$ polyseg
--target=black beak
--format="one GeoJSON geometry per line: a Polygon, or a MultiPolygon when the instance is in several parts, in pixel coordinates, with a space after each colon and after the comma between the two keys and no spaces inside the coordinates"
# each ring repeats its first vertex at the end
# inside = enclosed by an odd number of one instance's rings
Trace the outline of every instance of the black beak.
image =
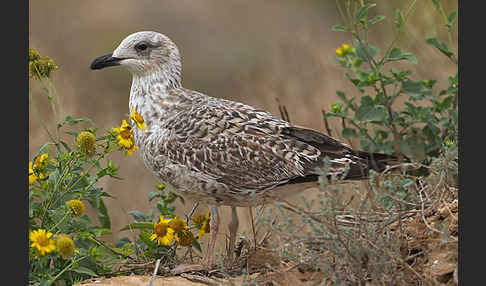
{"type": "Polygon", "coordinates": [[[113,53],[109,53],[111,54],[104,55],[97,58],[92,62],[90,67],[92,70],[101,69],[107,67],[113,66],[120,65],[121,58],[112,57],[113,53]]]}

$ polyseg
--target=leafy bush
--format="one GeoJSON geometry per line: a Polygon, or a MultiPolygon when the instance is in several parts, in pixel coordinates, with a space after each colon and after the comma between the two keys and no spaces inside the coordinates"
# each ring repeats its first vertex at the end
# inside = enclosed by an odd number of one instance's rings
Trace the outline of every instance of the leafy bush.
{"type": "MultiPolygon", "coordinates": [[[[360,138],[360,146],[364,151],[392,153],[409,158],[415,161],[424,161],[428,155],[436,157],[445,144],[456,144],[458,131],[457,97],[458,93],[458,73],[448,77],[448,87],[435,93],[433,89],[438,81],[434,79],[416,80],[412,78],[413,70],[388,68],[389,64],[398,61],[409,61],[415,64],[419,64],[416,56],[395,46],[402,34],[408,17],[417,2],[413,0],[406,11],[397,10],[394,23],[397,34],[380,57],[378,49],[366,40],[370,26],[379,22],[385,18],[382,14],[369,19],[367,12],[377,4],[371,3],[365,4],[361,1],[342,1],[337,4],[345,25],[335,25],[332,30],[352,33],[354,41],[352,46],[344,45],[336,50],[336,59],[340,65],[349,70],[345,75],[357,89],[360,95],[359,104],[354,97],[346,96],[344,92],[336,91],[342,102],[331,105],[331,111],[325,116],[342,118],[343,128],[341,134],[345,139],[360,138]],[[404,99],[403,105],[397,103],[400,99],[404,99]],[[348,12],[356,11],[353,15],[348,12]]],[[[433,46],[457,65],[456,55],[444,43],[435,38],[429,38],[424,42],[433,46]]],[[[450,36],[457,10],[446,16],[438,0],[433,2],[438,11],[446,18],[446,25],[450,36]]]]}
{"type": "MultiPolygon", "coordinates": [[[[30,242],[29,255],[29,280],[31,285],[51,285],[54,281],[58,285],[69,285],[91,277],[121,274],[129,271],[114,272],[113,266],[128,263],[144,263],[148,260],[161,259],[165,262],[174,261],[174,256],[177,245],[194,246],[200,251],[197,239],[204,234],[210,219],[208,215],[193,223],[193,227],[189,229],[188,223],[175,217],[175,207],[171,206],[177,197],[171,193],[166,193],[163,186],[159,184],[159,190],[148,195],[150,200],[161,199],[156,204],[160,214],[158,223],[152,223],[153,214],[145,216],[136,211],[131,212],[136,222],[121,230],[142,229],[139,240],[132,242],[124,237],[114,245],[102,241],[101,236],[112,233],[108,210],[103,199],[111,196],[97,184],[105,177],[120,179],[117,175],[119,167],[107,157],[112,153],[119,150],[131,156],[139,147],[135,146],[132,132],[133,128],[145,129],[143,118],[134,112],[130,116],[129,123],[124,119],[120,127],[106,130],[101,136],[93,121],[87,118],[74,118],[68,115],[63,121],[59,121],[60,106],[51,78],[52,73],[59,68],[51,57],[41,57],[37,50],[29,49],[29,63],[31,78],[39,81],[50,103],[55,121],[55,132],[51,131],[45,123],[41,122],[42,126],[51,140],[42,146],[29,164],[29,238],[30,242]],[[90,204],[100,224],[93,223],[85,211],[85,202],[90,204]],[[72,135],[74,140],[68,141],[61,139],[61,131],[72,135]],[[163,240],[162,230],[170,234],[169,240],[163,240]],[[88,124],[88,128],[78,128],[80,123],[88,124]],[[192,234],[193,229],[200,231],[197,237],[192,234]],[[142,256],[135,251],[143,250],[142,256]]],[[[30,101],[33,110],[37,116],[38,110],[32,95],[30,101]]]]}
{"type": "MultiPolygon", "coordinates": [[[[327,178],[327,168],[323,168],[318,195],[315,199],[302,198],[302,202],[298,204],[283,202],[275,204],[276,209],[269,209],[267,214],[258,218],[271,230],[277,241],[276,251],[283,260],[321,272],[328,285],[419,285],[439,285],[437,278],[424,275],[425,255],[447,245],[457,248],[457,228],[455,238],[451,236],[451,221],[445,220],[432,225],[428,218],[442,206],[446,206],[457,200],[457,147],[458,125],[457,116],[458,72],[447,78],[447,87],[437,92],[433,89],[438,80],[432,79],[420,80],[412,78],[413,71],[409,69],[388,68],[390,64],[400,60],[420,64],[416,56],[399,48],[396,44],[404,31],[406,22],[417,1],[413,0],[406,11],[396,10],[394,26],[397,34],[381,56],[379,50],[367,40],[367,32],[372,25],[384,19],[382,15],[368,17],[369,11],[377,4],[356,0],[335,1],[345,24],[332,26],[334,31],[351,33],[353,44],[343,44],[336,51],[336,61],[349,71],[345,74],[359,94],[359,99],[347,95],[341,91],[336,92],[342,101],[332,104],[330,112],[324,112],[324,119],[327,127],[329,118],[338,118],[342,124],[341,136],[347,139],[360,138],[360,146],[364,151],[394,154],[403,160],[381,173],[371,172],[369,181],[361,186],[345,184],[339,184],[339,178],[327,178]],[[409,231],[417,224],[424,225],[419,237],[409,231]],[[428,237],[441,243],[434,244],[428,241],[428,237]],[[419,168],[426,172],[409,172],[419,168]],[[275,224],[275,217],[283,218],[275,224]]],[[[446,44],[435,38],[424,40],[424,45],[431,45],[457,65],[457,58],[446,44]]],[[[438,0],[433,0],[434,7],[444,18],[450,35],[457,11],[446,14],[438,0]]],[[[443,280],[452,278],[452,273],[443,280]]]]}

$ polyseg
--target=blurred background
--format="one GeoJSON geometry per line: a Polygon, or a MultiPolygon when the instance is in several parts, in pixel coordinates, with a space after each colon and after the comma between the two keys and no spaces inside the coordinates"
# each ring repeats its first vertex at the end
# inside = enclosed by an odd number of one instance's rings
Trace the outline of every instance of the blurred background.
{"type": "MultiPolygon", "coordinates": [[[[183,60],[183,86],[212,96],[238,101],[264,109],[280,117],[277,100],[286,107],[292,123],[325,132],[321,111],[337,101],[336,90],[341,90],[350,96],[359,94],[344,76],[345,71],[334,59],[336,49],[343,43],[351,43],[350,34],[330,31],[333,25],[342,23],[334,0],[200,1],[181,0],[165,1],[88,0],[80,1],[51,0],[47,1],[30,1],[29,46],[38,49],[41,55],[53,57],[60,69],[53,73],[53,82],[62,105],[61,119],[68,115],[91,118],[101,131],[118,126],[128,113],[128,100],[131,78],[128,72],[120,68],[111,68],[96,72],[89,69],[92,60],[114,50],[123,38],[134,32],[145,30],[157,31],[166,34],[179,46],[183,60]]],[[[107,240],[114,241],[123,236],[130,236],[128,232],[115,231],[134,220],[126,213],[132,209],[147,213],[152,207],[147,198],[148,193],[155,190],[157,181],[145,167],[138,153],[128,157],[117,151],[110,159],[120,166],[119,175],[123,180],[104,179],[101,183],[105,191],[116,197],[106,199],[114,232],[107,240]]],[[[425,38],[436,37],[442,41],[447,41],[447,35],[441,15],[434,10],[432,1],[418,1],[410,17],[398,46],[416,55],[420,65],[399,63],[416,71],[412,78],[429,79],[438,78],[444,82],[457,69],[447,58],[425,43],[425,38]]],[[[33,157],[48,139],[40,124],[40,120],[54,128],[52,112],[39,84],[31,79],[30,92],[40,112],[36,115],[30,107],[29,126],[29,158],[33,157]]],[[[382,51],[392,40],[394,33],[392,28],[396,9],[406,10],[411,1],[382,1],[369,11],[386,16],[385,20],[373,26],[369,35],[370,42],[382,51]]],[[[248,209],[240,208],[240,231],[248,230],[248,209]]],[[[220,212],[222,216],[221,237],[226,233],[229,209],[224,206],[220,212]]],[[[177,205],[177,214],[183,216],[192,207],[193,201],[186,200],[185,205],[177,205]]],[[[443,1],[442,5],[447,13],[457,8],[457,1],[443,1]]],[[[457,53],[457,29],[454,29],[452,50],[457,53]]],[[[206,212],[207,206],[201,205],[197,212],[206,212]]],[[[338,129],[338,122],[331,122],[331,129],[338,129]]],[[[444,86],[439,82],[437,88],[444,86]]],[[[72,140],[71,135],[64,137],[72,140]]]]}

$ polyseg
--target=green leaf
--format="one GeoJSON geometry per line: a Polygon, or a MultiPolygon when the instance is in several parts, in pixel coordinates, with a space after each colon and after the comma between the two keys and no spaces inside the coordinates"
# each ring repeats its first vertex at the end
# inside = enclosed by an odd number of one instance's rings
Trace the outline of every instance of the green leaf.
{"type": "Polygon", "coordinates": [[[46,143],[44,144],[40,147],[40,148],[38,153],[36,157],[46,153],[49,153],[49,149],[50,143],[46,143]]]}
{"type": "Polygon", "coordinates": [[[67,144],[63,141],[60,141],[60,142],[64,147],[67,151],[67,152],[71,152],[71,150],[67,144]]]}
{"type": "Polygon", "coordinates": [[[367,21],[367,24],[370,25],[377,23],[383,20],[384,18],[385,20],[385,16],[384,16],[381,15],[377,16],[367,21]]]}
{"type": "Polygon", "coordinates": [[[363,45],[357,40],[355,40],[355,44],[354,45],[356,48],[356,53],[358,57],[359,58],[364,61],[368,63],[371,59],[368,57],[374,58],[377,53],[378,49],[370,44],[366,43],[363,45]]]}
{"type": "Polygon", "coordinates": [[[161,196],[160,192],[150,192],[148,195],[148,200],[151,201],[155,198],[160,197],[161,197],[161,196]]]}
{"type": "Polygon", "coordinates": [[[456,61],[456,59],[454,53],[448,50],[447,46],[443,42],[439,42],[436,38],[430,38],[426,40],[426,43],[435,47],[441,52],[452,60],[455,61],[456,61]]]}
{"type": "Polygon", "coordinates": [[[372,8],[373,7],[377,5],[374,3],[369,3],[361,7],[358,11],[356,15],[356,17],[359,21],[363,21],[365,18],[367,14],[368,9],[372,8]]]}
{"type": "Polygon", "coordinates": [[[355,129],[346,127],[347,128],[343,128],[342,132],[342,136],[345,138],[349,138],[358,137],[359,135],[356,131],[355,129]]]}
{"type": "Polygon", "coordinates": [[[111,235],[112,233],[112,231],[110,229],[97,227],[92,227],[91,230],[95,233],[93,234],[97,237],[105,235],[111,235]]]}
{"type": "Polygon", "coordinates": [[[397,48],[393,48],[388,56],[385,60],[386,62],[402,60],[408,60],[413,63],[416,64],[418,64],[417,58],[412,53],[404,52],[401,49],[397,48]]]}
{"type": "Polygon", "coordinates": [[[120,231],[128,230],[133,229],[148,229],[153,230],[154,226],[155,225],[151,222],[134,222],[136,223],[131,223],[127,225],[120,229],[120,231]]]}
{"type": "Polygon", "coordinates": [[[93,126],[95,125],[93,121],[91,119],[87,118],[73,118],[72,116],[68,115],[63,123],[63,124],[68,123],[66,124],[72,125],[76,124],[80,122],[85,122],[89,123],[93,126]]]}
{"type": "Polygon", "coordinates": [[[72,267],[71,271],[81,274],[85,274],[93,277],[97,277],[99,275],[92,270],[86,267],[81,266],[77,266],[79,267],[73,268],[72,267]]]}
{"type": "Polygon", "coordinates": [[[356,114],[357,119],[362,122],[369,122],[374,121],[381,122],[385,121],[387,117],[387,113],[385,107],[381,105],[377,105],[375,106],[360,106],[356,114]]]}
{"type": "Polygon", "coordinates": [[[96,211],[97,216],[102,228],[106,228],[109,229],[111,228],[111,224],[107,208],[106,207],[102,198],[98,197],[99,198],[88,200],[88,201],[93,207],[96,211]]]}
{"type": "Polygon", "coordinates": [[[135,210],[131,211],[128,212],[128,213],[133,216],[134,219],[138,222],[144,222],[149,221],[148,216],[139,211],[135,210]]]}
{"type": "Polygon", "coordinates": [[[150,238],[152,235],[152,233],[150,232],[144,231],[139,234],[139,238],[142,242],[148,246],[148,247],[153,248],[157,247],[157,243],[156,242],[151,240],[150,238]]]}
{"type": "Polygon", "coordinates": [[[433,3],[436,9],[440,12],[441,8],[440,4],[440,0],[432,0],[433,3]]]}
{"type": "Polygon", "coordinates": [[[195,238],[192,243],[192,246],[201,253],[202,253],[202,251],[201,247],[199,243],[195,238]]]}
{"type": "Polygon", "coordinates": [[[431,95],[431,89],[425,86],[424,82],[420,81],[415,81],[408,79],[403,81],[402,80],[402,85],[401,92],[409,95],[415,100],[420,100],[427,96],[431,95]]]}
{"type": "Polygon", "coordinates": [[[350,32],[351,30],[347,27],[343,25],[335,25],[331,27],[332,31],[343,32],[350,32]]]}
{"type": "Polygon", "coordinates": [[[448,26],[452,26],[452,25],[454,22],[457,16],[457,10],[455,10],[449,14],[448,17],[448,26]]]}
{"type": "Polygon", "coordinates": [[[402,11],[398,10],[396,10],[396,18],[395,22],[397,29],[400,29],[403,25],[405,21],[404,20],[403,14],[402,11]]]}
{"type": "Polygon", "coordinates": [[[368,152],[377,152],[378,150],[378,149],[374,143],[375,142],[373,142],[367,138],[364,138],[364,137],[360,139],[360,144],[363,151],[368,152]]]}
{"type": "Polygon", "coordinates": [[[408,158],[412,158],[417,161],[423,161],[425,158],[426,151],[425,150],[425,144],[421,141],[420,141],[416,135],[412,135],[412,136],[402,140],[400,144],[400,149],[403,154],[408,158]]]}

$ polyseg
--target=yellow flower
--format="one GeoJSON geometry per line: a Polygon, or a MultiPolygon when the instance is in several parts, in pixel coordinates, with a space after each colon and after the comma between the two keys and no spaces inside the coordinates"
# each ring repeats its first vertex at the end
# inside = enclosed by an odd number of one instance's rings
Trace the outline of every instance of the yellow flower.
{"type": "Polygon", "coordinates": [[[41,57],[39,52],[31,47],[29,50],[29,72],[31,77],[40,79],[43,77],[49,78],[52,72],[59,68],[53,59],[47,56],[41,57]]]}
{"type": "Polygon", "coordinates": [[[32,169],[33,169],[34,173],[38,173],[37,179],[43,179],[48,176],[48,172],[42,172],[42,170],[48,166],[49,162],[50,162],[48,153],[45,153],[36,158],[36,159],[32,169]]]}
{"type": "Polygon", "coordinates": [[[33,61],[41,59],[40,58],[40,54],[37,50],[33,48],[29,48],[29,61],[33,61]]]}
{"type": "Polygon", "coordinates": [[[343,57],[343,50],[341,48],[337,48],[339,49],[336,49],[336,54],[341,57],[342,55],[343,57]]]}
{"type": "Polygon", "coordinates": [[[118,145],[130,155],[132,155],[135,150],[139,148],[135,145],[132,132],[132,128],[126,121],[124,119],[120,128],[114,128],[117,133],[118,145]]]}
{"type": "Polygon", "coordinates": [[[35,162],[35,166],[39,168],[43,168],[47,166],[49,161],[48,162],[48,157],[49,157],[48,153],[45,153],[38,157],[37,158],[35,162]]]}
{"type": "Polygon", "coordinates": [[[91,156],[95,153],[96,145],[96,139],[93,133],[92,133],[88,131],[84,131],[80,133],[79,133],[76,139],[76,144],[78,148],[82,153],[88,155],[86,156],[91,156]]]}
{"type": "Polygon", "coordinates": [[[130,117],[130,118],[134,120],[137,125],[141,130],[145,130],[146,128],[146,126],[143,117],[135,111],[135,108],[132,108],[132,113],[130,117]]]}
{"type": "Polygon", "coordinates": [[[192,220],[195,224],[197,229],[199,229],[199,232],[198,237],[200,238],[206,233],[210,233],[210,213],[211,212],[207,211],[206,215],[198,214],[193,217],[192,220]]]}
{"type": "Polygon", "coordinates": [[[65,234],[62,234],[57,236],[56,241],[56,246],[59,253],[64,259],[66,259],[74,253],[75,246],[73,241],[69,236],[65,234]]]}
{"type": "Polygon", "coordinates": [[[48,232],[47,234],[45,229],[38,229],[40,230],[35,230],[31,232],[30,231],[29,237],[32,242],[31,247],[36,247],[39,252],[40,256],[44,256],[46,254],[55,250],[56,248],[54,241],[51,239],[52,233],[48,232]]]}
{"type": "Polygon", "coordinates": [[[342,49],[343,53],[348,53],[350,50],[350,46],[346,44],[342,44],[342,49]]]}
{"type": "Polygon", "coordinates": [[[66,202],[67,209],[68,208],[73,214],[73,215],[79,218],[84,212],[84,204],[79,200],[70,200],[66,202]]]}
{"type": "Polygon", "coordinates": [[[176,216],[177,217],[174,217],[169,224],[169,227],[173,229],[176,233],[180,232],[187,228],[189,228],[188,227],[183,219],[181,219],[176,216]]]}
{"type": "Polygon", "coordinates": [[[175,239],[179,245],[184,246],[191,246],[194,240],[195,239],[193,234],[190,230],[186,229],[185,229],[180,232],[176,233],[175,238],[175,239]]]}
{"type": "Polygon", "coordinates": [[[205,218],[203,214],[196,214],[192,219],[192,220],[196,225],[199,229],[201,227],[203,222],[204,222],[205,218]]]}
{"type": "Polygon", "coordinates": [[[31,185],[37,181],[37,177],[34,172],[33,167],[33,166],[32,162],[29,162],[29,172],[28,170],[29,178],[29,185],[31,185]]]}
{"type": "Polygon", "coordinates": [[[174,230],[168,226],[171,221],[171,219],[164,219],[163,216],[160,216],[160,221],[156,224],[154,226],[154,234],[149,238],[152,240],[156,240],[158,245],[159,244],[168,245],[173,241],[174,237],[174,230]]]}

